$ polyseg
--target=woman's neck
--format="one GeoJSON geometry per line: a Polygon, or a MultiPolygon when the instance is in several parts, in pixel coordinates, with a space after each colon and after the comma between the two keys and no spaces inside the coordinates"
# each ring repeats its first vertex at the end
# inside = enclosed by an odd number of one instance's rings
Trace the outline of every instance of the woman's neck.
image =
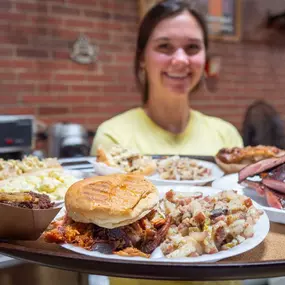
{"type": "Polygon", "coordinates": [[[165,100],[158,100],[158,98],[150,97],[147,103],[144,108],[145,113],[149,116],[149,118],[162,128],[172,133],[177,134],[182,133],[186,128],[188,124],[189,120],[190,112],[189,103],[187,98],[177,98],[177,100],[173,102],[173,100],[169,101],[165,100]]]}

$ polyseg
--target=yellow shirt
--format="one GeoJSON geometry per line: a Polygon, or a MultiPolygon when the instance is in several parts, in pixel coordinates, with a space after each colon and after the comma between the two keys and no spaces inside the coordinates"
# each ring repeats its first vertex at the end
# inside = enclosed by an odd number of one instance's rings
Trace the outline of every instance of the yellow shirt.
{"type": "MultiPolygon", "coordinates": [[[[145,113],[142,108],[135,108],[114,117],[100,125],[96,133],[91,150],[91,155],[96,155],[96,149],[100,146],[107,150],[114,144],[119,144],[124,147],[136,150],[143,154],[169,154],[202,155],[215,155],[222,147],[238,147],[243,146],[242,138],[235,127],[229,123],[221,119],[205,115],[195,110],[191,110],[188,124],[184,132],[180,134],[173,134],[163,129],[154,123],[145,113]]],[[[110,278],[110,285],[206,285],[240,285],[240,281],[189,282],[185,281],[166,281],[116,278],[110,278]]]]}
{"type": "Polygon", "coordinates": [[[221,119],[205,115],[195,110],[191,110],[188,124],[184,132],[179,134],[174,134],[163,129],[153,122],[145,113],[142,108],[135,108],[114,117],[100,125],[96,134],[91,151],[91,155],[96,155],[96,150],[100,144],[107,151],[114,143],[119,144],[124,147],[136,150],[143,154],[169,154],[192,155],[215,155],[222,147],[239,147],[243,146],[242,138],[235,127],[229,123],[221,119]]]}

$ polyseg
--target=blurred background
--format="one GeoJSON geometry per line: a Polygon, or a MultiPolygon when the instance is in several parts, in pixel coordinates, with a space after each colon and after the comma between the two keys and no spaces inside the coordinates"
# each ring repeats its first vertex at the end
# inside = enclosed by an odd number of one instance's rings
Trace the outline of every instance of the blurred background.
{"type": "MultiPolygon", "coordinates": [[[[130,0],[0,0],[0,129],[3,135],[8,128],[13,130],[0,147],[1,157],[18,158],[24,153],[33,153],[41,157],[47,156],[68,157],[88,155],[91,142],[99,124],[119,113],[141,104],[141,98],[136,88],[133,72],[133,60],[138,26],[141,17],[154,1],[130,0]],[[23,127],[22,120],[27,120],[26,114],[32,121],[27,123],[30,131],[24,139],[18,139],[17,134],[23,127]],[[12,120],[5,115],[15,115],[12,120]]],[[[205,86],[191,98],[192,107],[206,114],[222,118],[234,124],[242,134],[247,108],[258,100],[263,100],[269,103],[280,116],[282,129],[285,116],[285,51],[285,0],[199,0],[207,14],[211,36],[209,61],[205,86]]],[[[88,276],[29,264],[15,264],[10,262],[3,261],[0,271],[0,284],[7,285],[29,284],[34,285],[59,284],[88,284],[88,276]]],[[[90,285],[101,284],[99,279],[90,281],[90,285]]]]}

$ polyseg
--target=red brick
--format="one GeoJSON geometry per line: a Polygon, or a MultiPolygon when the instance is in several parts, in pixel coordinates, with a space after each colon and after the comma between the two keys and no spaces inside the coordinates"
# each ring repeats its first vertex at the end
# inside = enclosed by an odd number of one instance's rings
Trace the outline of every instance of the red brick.
{"type": "Polygon", "coordinates": [[[60,17],[55,17],[42,15],[38,16],[39,15],[33,16],[31,14],[30,19],[33,25],[34,24],[38,26],[43,26],[54,27],[54,26],[58,28],[59,27],[62,25],[63,21],[60,17]]]}
{"type": "Polygon", "coordinates": [[[77,113],[79,114],[86,113],[84,114],[89,113],[94,113],[98,112],[99,108],[100,110],[99,106],[73,106],[72,109],[72,113],[77,113]]]}
{"type": "Polygon", "coordinates": [[[18,48],[17,51],[17,55],[20,57],[38,58],[47,58],[49,55],[47,50],[33,49],[22,48],[18,48]]]}
{"type": "Polygon", "coordinates": [[[39,115],[61,115],[65,114],[69,112],[69,108],[67,107],[39,107],[38,110],[39,115]]]}
{"type": "Polygon", "coordinates": [[[72,117],[64,115],[65,116],[57,116],[53,117],[49,116],[49,117],[40,116],[39,118],[48,125],[57,123],[61,122],[65,122],[81,124],[86,124],[86,118],[78,117],[72,117]]]}
{"type": "Polygon", "coordinates": [[[82,71],[95,73],[97,69],[97,66],[98,68],[96,61],[95,63],[87,64],[89,65],[80,64],[76,62],[72,61],[74,62],[71,62],[70,66],[70,70],[75,71],[82,71]]]}
{"type": "Polygon", "coordinates": [[[53,51],[52,54],[52,58],[55,59],[69,59],[70,57],[70,52],[66,51],[53,51]]]}
{"type": "Polygon", "coordinates": [[[47,13],[47,6],[46,4],[34,3],[16,3],[16,10],[26,12],[26,13],[35,12],[47,13]]]}
{"type": "Polygon", "coordinates": [[[69,62],[51,61],[43,61],[37,60],[34,65],[35,65],[35,69],[41,71],[39,70],[48,71],[55,71],[68,70],[69,68],[70,63],[69,62]]]}
{"type": "Polygon", "coordinates": [[[47,95],[49,96],[37,95],[39,96],[31,95],[23,95],[22,98],[22,103],[27,103],[31,104],[35,103],[47,103],[58,102],[58,98],[57,96],[53,96],[47,95]]]}
{"type": "Polygon", "coordinates": [[[83,6],[83,5],[86,6],[84,5],[88,6],[92,6],[90,8],[96,7],[98,2],[98,0],[68,0],[68,3],[71,4],[83,6]]]}
{"type": "Polygon", "coordinates": [[[64,92],[68,91],[68,86],[66,86],[62,84],[40,84],[38,87],[39,91],[42,92],[64,92]]]}
{"type": "Polygon", "coordinates": [[[101,91],[101,87],[97,86],[93,86],[81,85],[72,85],[71,87],[72,91],[81,92],[96,92],[101,91]]]}
{"type": "Polygon", "coordinates": [[[9,72],[5,71],[7,72],[0,72],[0,81],[3,80],[15,80],[16,78],[16,73],[14,72],[9,72]]]}
{"type": "Polygon", "coordinates": [[[12,59],[13,58],[5,60],[0,60],[0,69],[4,67],[5,69],[9,68],[24,69],[32,69],[34,66],[34,62],[30,60],[12,59]]]}
{"type": "Polygon", "coordinates": [[[1,106],[0,109],[0,113],[3,114],[19,114],[17,115],[24,114],[31,114],[31,115],[35,114],[35,109],[30,107],[24,107],[20,106],[16,107],[5,107],[5,108],[1,106]]]}
{"type": "Polygon", "coordinates": [[[6,0],[2,0],[0,3],[0,10],[9,11],[12,7],[12,3],[10,1],[6,0]]]}
{"type": "Polygon", "coordinates": [[[1,93],[0,98],[0,105],[5,104],[16,104],[18,101],[18,97],[14,95],[15,96],[11,95],[2,95],[1,93]]]}
{"type": "Polygon", "coordinates": [[[115,54],[115,61],[120,64],[123,63],[129,64],[133,64],[134,60],[134,55],[121,55],[117,54],[116,56],[115,54]]]}
{"type": "Polygon", "coordinates": [[[80,10],[76,8],[70,8],[65,6],[53,5],[52,8],[52,13],[63,15],[67,15],[67,16],[71,15],[76,16],[80,14],[80,10]]]}
{"type": "Polygon", "coordinates": [[[123,25],[121,23],[113,22],[109,22],[97,21],[95,22],[94,23],[94,28],[102,29],[107,31],[114,30],[116,31],[121,30],[123,29],[123,25]]]}
{"type": "Polygon", "coordinates": [[[72,40],[74,42],[78,36],[79,36],[78,31],[70,30],[68,28],[58,27],[56,28],[52,28],[51,31],[51,35],[56,38],[66,39],[68,40],[72,40]]]}
{"type": "Polygon", "coordinates": [[[89,10],[85,9],[87,10],[84,10],[84,15],[91,18],[102,19],[109,19],[113,16],[112,15],[110,12],[102,11],[98,11],[87,9],[89,10]]]}
{"type": "Polygon", "coordinates": [[[25,73],[19,73],[18,77],[20,81],[21,80],[29,80],[36,81],[51,80],[52,78],[52,73],[33,72],[27,72],[25,73]]]}
{"type": "Polygon", "coordinates": [[[29,19],[27,15],[18,13],[11,12],[7,13],[8,12],[1,11],[0,14],[0,19],[3,20],[9,21],[9,23],[16,23],[25,22],[29,19]]]}
{"type": "Polygon", "coordinates": [[[86,79],[85,75],[81,74],[56,74],[55,76],[55,80],[60,81],[84,81],[86,79]]]}
{"type": "Polygon", "coordinates": [[[93,27],[94,27],[92,22],[87,20],[69,20],[69,19],[64,21],[64,26],[69,28],[82,28],[93,29],[93,27]]]}
{"type": "Polygon", "coordinates": [[[36,87],[32,84],[16,84],[8,83],[10,84],[2,83],[1,86],[1,92],[33,92],[35,88],[36,87]]]}
{"type": "Polygon", "coordinates": [[[87,102],[87,100],[88,96],[85,96],[81,94],[80,95],[76,95],[70,96],[72,95],[67,95],[59,96],[59,100],[65,103],[71,103],[69,104],[76,103],[83,103],[87,102]]]}
{"type": "Polygon", "coordinates": [[[119,85],[117,86],[104,86],[103,89],[104,92],[115,92],[113,93],[122,92],[127,92],[129,90],[129,86],[127,85],[119,85]]]}
{"type": "Polygon", "coordinates": [[[89,32],[85,32],[86,36],[88,36],[91,41],[92,44],[92,41],[97,41],[95,42],[102,41],[110,41],[110,35],[105,31],[106,32],[101,32],[101,33],[97,31],[96,32],[92,31],[91,32],[87,31],[89,32]]]}
{"type": "Polygon", "coordinates": [[[16,34],[6,34],[0,35],[0,40],[1,44],[21,45],[27,45],[29,43],[28,39],[25,35],[18,33],[20,34],[14,33],[16,34]]]}
{"type": "Polygon", "coordinates": [[[106,95],[97,95],[95,94],[88,97],[88,101],[91,102],[105,103],[105,102],[109,103],[122,102],[131,102],[135,103],[136,102],[140,102],[140,96],[126,95],[118,95],[114,94],[106,95]]]}
{"type": "Polygon", "coordinates": [[[114,76],[102,75],[86,75],[87,81],[90,82],[100,82],[104,83],[115,81],[115,77],[114,76]]]}

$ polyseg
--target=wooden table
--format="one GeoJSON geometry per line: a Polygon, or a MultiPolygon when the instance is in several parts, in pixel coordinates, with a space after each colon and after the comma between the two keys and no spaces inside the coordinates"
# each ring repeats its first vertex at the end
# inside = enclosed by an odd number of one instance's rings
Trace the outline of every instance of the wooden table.
{"type": "Polygon", "coordinates": [[[0,242],[0,252],[8,256],[42,265],[56,268],[84,273],[121,277],[168,280],[189,280],[193,281],[210,280],[224,280],[245,279],[262,278],[279,277],[285,275],[285,225],[273,223],[271,223],[271,229],[265,240],[257,247],[243,254],[214,263],[164,263],[166,262],[155,263],[150,261],[114,260],[103,258],[96,258],[75,253],[67,250],[55,244],[48,244],[41,240],[30,242],[19,241],[9,242],[0,242]]]}

